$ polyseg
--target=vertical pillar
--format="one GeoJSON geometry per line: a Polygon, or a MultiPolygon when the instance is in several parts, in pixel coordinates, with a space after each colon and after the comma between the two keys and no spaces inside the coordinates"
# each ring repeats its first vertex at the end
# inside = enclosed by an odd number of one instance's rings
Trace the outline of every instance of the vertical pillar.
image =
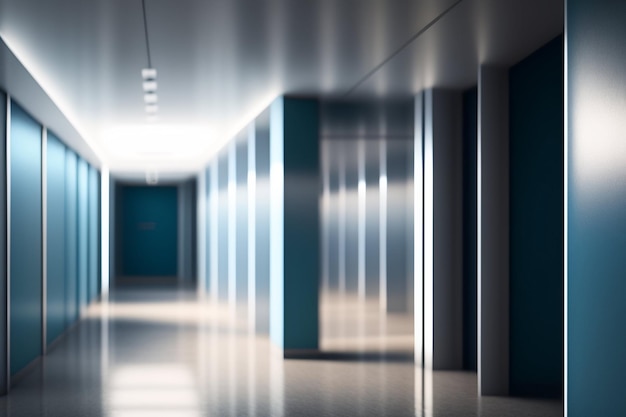
{"type": "Polygon", "coordinates": [[[206,212],[207,186],[207,174],[205,169],[197,174],[196,184],[197,188],[196,195],[197,197],[196,202],[197,206],[196,210],[197,240],[196,246],[198,255],[197,260],[197,290],[199,295],[204,296],[207,286],[207,232],[207,228],[206,224],[207,220],[206,212]]]}
{"type": "Polygon", "coordinates": [[[43,125],[42,129],[41,146],[41,232],[42,236],[41,243],[42,266],[41,271],[41,350],[42,355],[46,353],[47,349],[47,336],[48,330],[47,326],[48,308],[48,272],[47,263],[48,255],[47,238],[48,234],[47,219],[47,210],[48,206],[47,195],[47,156],[48,134],[47,128],[43,125]]]}
{"type": "Polygon", "coordinates": [[[218,167],[219,169],[218,158],[214,159],[209,168],[208,173],[210,179],[209,184],[209,237],[209,275],[209,290],[211,301],[216,304],[219,299],[219,253],[218,249],[219,245],[219,189],[218,167]]]}
{"type": "Polygon", "coordinates": [[[247,236],[247,246],[248,266],[247,270],[248,296],[248,324],[249,328],[253,333],[256,329],[256,302],[257,298],[256,283],[256,202],[256,125],[254,120],[248,127],[246,131],[247,137],[247,236]]]}
{"type": "Polygon", "coordinates": [[[317,350],[319,345],[318,301],[319,281],[319,191],[319,163],[318,104],[316,100],[280,97],[271,106],[270,145],[270,211],[270,275],[271,307],[270,336],[273,343],[285,352],[291,350],[317,350]]]}
{"type": "Polygon", "coordinates": [[[351,140],[342,140],[343,150],[343,158],[345,178],[344,199],[344,209],[343,216],[345,236],[344,255],[345,253],[345,284],[346,294],[350,300],[354,300],[358,297],[359,264],[359,208],[358,185],[359,181],[358,172],[358,152],[353,152],[357,141],[351,140]]]}
{"type": "Polygon", "coordinates": [[[236,138],[236,181],[235,185],[236,189],[236,290],[236,299],[238,314],[241,313],[243,317],[247,316],[248,288],[248,206],[247,192],[248,172],[248,138],[247,131],[245,128],[240,135],[236,138]]]}
{"type": "Polygon", "coordinates": [[[429,369],[462,369],[462,248],[461,244],[462,232],[462,177],[461,94],[455,91],[437,90],[427,90],[425,94],[424,109],[424,285],[424,349],[425,366],[429,369]]]}
{"type": "Polygon", "coordinates": [[[341,142],[338,147],[338,189],[337,193],[338,199],[338,213],[337,217],[338,221],[338,291],[341,296],[345,296],[347,287],[347,264],[346,260],[347,252],[346,248],[347,244],[346,229],[347,229],[346,212],[347,201],[346,170],[346,147],[344,142],[341,142]]]}
{"type": "Polygon", "coordinates": [[[379,305],[382,312],[387,312],[387,206],[387,191],[388,187],[387,172],[387,148],[385,140],[383,138],[379,143],[379,233],[379,305]]]}
{"type": "Polygon", "coordinates": [[[414,223],[414,175],[415,171],[414,166],[415,148],[414,131],[413,135],[404,140],[405,157],[404,157],[406,165],[404,172],[404,180],[402,186],[405,201],[404,206],[404,215],[403,219],[404,225],[404,244],[405,248],[404,255],[405,275],[404,273],[405,284],[404,286],[406,290],[404,295],[405,309],[405,313],[412,316],[414,312],[414,300],[415,292],[414,269],[415,265],[414,256],[415,246],[414,223]]]}
{"type": "Polygon", "coordinates": [[[228,249],[228,302],[231,313],[235,313],[236,305],[237,281],[237,194],[237,144],[235,140],[232,140],[229,145],[228,152],[228,186],[227,191],[228,205],[227,203],[228,211],[227,215],[228,219],[228,229],[227,233],[228,249]]]}
{"type": "Polygon", "coordinates": [[[424,342],[424,265],[424,193],[424,160],[423,156],[424,138],[424,115],[423,111],[424,97],[424,93],[419,93],[415,99],[414,149],[413,182],[414,180],[413,209],[414,244],[413,249],[414,268],[413,272],[414,284],[413,282],[414,297],[414,359],[416,364],[423,366],[424,342]]]}
{"type": "Polygon", "coordinates": [[[478,232],[478,388],[480,395],[508,395],[509,389],[509,184],[508,69],[481,66],[479,70],[478,99],[478,166],[477,170],[478,232]]]}
{"type": "Polygon", "coordinates": [[[322,225],[322,281],[321,290],[324,295],[329,294],[330,286],[330,225],[330,185],[330,142],[327,140],[320,143],[321,151],[322,189],[321,217],[322,225]]]}
{"type": "Polygon", "coordinates": [[[379,267],[380,259],[379,255],[380,217],[380,198],[379,179],[380,175],[379,160],[379,144],[377,140],[365,140],[366,159],[365,168],[365,183],[366,187],[365,200],[366,207],[365,212],[365,265],[366,283],[365,285],[366,297],[371,300],[378,300],[380,290],[379,275],[379,267]]]}
{"type": "Polygon", "coordinates": [[[413,278],[408,276],[408,260],[409,254],[407,244],[407,238],[409,234],[407,230],[407,193],[408,161],[407,154],[412,145],[411,140],[404,139],[386,139],[386,207],[385,211],[386,225],[385,230],[386,262],[386,312],[397,313],[406,313],[408,309],[408,299],[409,281],[413,278]]]}
{"type": "Polygon", "coordinates": [[[4,92],[0,91],[0,194],[1,198],[0,205],[0,267],[0,302],[0,395],[4,395],[8,393],[10,386],[10,375],[9,348],[10,344],[9,335],[9,297],[10,291],[8,275],[9,266],[7,262],[8,258],[7,254],[8,232],[8,215],[7,208],[9,207],[8,182],[8,155],[7,148],[9,144],[10,118],[10,98],[4,92]]]}
{"type": "MultiPolygon", "coordinates": [[[[120,248],[116,246],[117,230],[117,224],[116,213],[118,189],[115,179],[109,173],[108,188],[109,186],[108,197],[108,228],[109,232],[108,241],[109,260],[108,285],[109,289],[114,286],[117,272],[117,267],[118,259],[117,254],[120,248]]],[[[70,183],[68,179],[69,171],[68,172],[69,156],[66,150],[66,184],[65,188],[66,192],[66,216],[65,220],[66,226],[66,283],[72,279],[71,272],[71,267],[68,261],[69,257],[70,247],[68,242],[70,238],[68,231],[72,227],[68,225],[68,213],[71,209],[68,207],[69,199],[68,194],[70,193],[69,189],[70,183]]],[[[66,288],[69,294],[70,285],[66,284],[66,288]]],[[[66,301],[66,309],[70,302],[66,301]]],[[[106,226],[103,221],[103,228],[106,226]]],[[[66,294],[66,300],[68,299],[66,294]]]]}
{"type": "Polygon", "coordinates": [[[366,213],[366,190],[365,167],[365,139],[359,139],[357,146],[358,158],[357,162],[358,166],[358,185],[357,189],[358,195],[358,295],[360,300],[365,300],[366,292],[366,251],[366,213]]]}
{"type": "MultiPolygon", "coordinates": [[[[328,291],[324,295],[334,295],[338,294],[340,279],[340,222],[341,211],[340,210],[340,182],[339,169],[340,165],[339,158],[339,147],[340,141],[330,140],[324,140],[325,146],[328,150],[328,159],[327,163],[328,175],[328,211],[326,215],[325,223],[328,233],[328,245],[327,249],[328,259],[328,291]]],[[[376,280],[379,274],[376,273],[376,280]]]]}
{"type": "Polygon", "coordinates": [[[217,205],[218,209],[217,220],[217,228],[218,237],[217,242],[218,260],[217,264],[218,272],[218,298],[220,302],[227,302],[229,293],[229,206],[228,191],[229,169],[228,153],[227,151],[220,154],[216,160],[218,175],[218,186],[217,205]]]}
{"type": "Polygon", "coordinates": [[[111,180],[109,170],[107,166],[103,166],[101,171],[100,206],[100,225],[101,245],[100,249],[101,255],[101,293],[103,298],[108,297],[111,278],[110,276],[111,268],[111,260],[112,252],[110,249],[111,236],[113,235],[113,228],[114,222],[110,221],[113,210],[111,210],[111,180]]]}
{"type": "Polygon", "coordinates": [[[255,301],[256,329],[257,333],[269,334],[270,311],[270,198],[270,112],[266,109],[255,121],[255,152],[253,153],[255,169],[255,241],[255,288],[256,294],[255,301]]]}

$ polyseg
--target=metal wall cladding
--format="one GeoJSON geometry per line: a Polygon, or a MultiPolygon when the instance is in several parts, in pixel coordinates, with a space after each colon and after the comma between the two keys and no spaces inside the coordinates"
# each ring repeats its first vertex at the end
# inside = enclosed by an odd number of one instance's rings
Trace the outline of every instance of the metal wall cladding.
{"type": "MultiPolygon", "coordinates": [[[[323,309],[328,309],[339,300],[348,303],[366,301],[368,308],[389,313],[412,314],[413,250],[413,187],[414,108],[413,99],[387,101],[329,101],[321,103],[320,137],[321,155],[321,171],[322,273],[321,280],[323,309]]],[[[356,320],[361,313],[357,310],[349,310],[356,320]]]]}

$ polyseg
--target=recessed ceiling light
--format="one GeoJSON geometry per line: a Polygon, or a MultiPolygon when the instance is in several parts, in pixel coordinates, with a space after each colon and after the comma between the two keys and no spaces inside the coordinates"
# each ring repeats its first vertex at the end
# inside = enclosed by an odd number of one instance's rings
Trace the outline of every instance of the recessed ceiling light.
{"type": "Polygon", "coordinates": [[[148,93],[144,94],[144,102],[147,104],[154,104],[158,102],[158,97],[156,93],[148,93]]]}
{"type": "Polygon", "coordinates": [[[154,104],[147,104],[145,107],[145,111],[150,114],[153,114],[157,112],[158,110],[158,105],[154,104]]]}
{"type": "Polygon", "coordinates": [[[156,91],[158,86],[157,81],[153,80],[147,80],[143,82],[143,90],[146,92],[152,92],[156,91]]]}
{"type": "Polygon", "coordinates": [[[193,158],[203,154],[212,146],[214,135],[212,129],[205,125],[170,125],[158,124],[121,125],[105,130],[102,137],[108,151],[117,158],[132,159],[178,158],[193,158]]]}
{"type": "Polygon", "coordinates": [[[146,69],[142,69],[142,76],[144,80],[155,80],[157,77],[157,70],[154,68],[144,68],[146,69]]]}

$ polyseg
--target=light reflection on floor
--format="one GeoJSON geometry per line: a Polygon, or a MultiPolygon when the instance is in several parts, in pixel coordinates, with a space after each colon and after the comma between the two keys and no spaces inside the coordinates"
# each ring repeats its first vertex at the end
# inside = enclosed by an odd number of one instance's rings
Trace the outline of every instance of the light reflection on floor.
{"type": "Polygon", "coordinates": [[[404,353],[407,357],[413,354],[413,315],[408,313],[402,314],[398,313],[392,314],[381,312],[380,305],[377,299],[361,299],[356,294],[352,295],[326,292],[321,297],[321,349],[329,351],[351,351],[363,353],[404,353]]]}
{"type": "MultiPolygon", "coordinates": [[[[113,295],[111,302],[93,306],[84,321],[57,344],[45,359],[15,385],[9,397],[0,399],[0,414],[14,417],[31,416],[193,417],[198,416],[449,416],[561,416],[560,402],[538,401],[504,398],[476,398],[476,375],[462,372],[439,372],[424,374],[403,356],[344,355],[282,360],[270,346],[266,338],[249,335],[244,321],[233,321],[226,307],[211,306],[188,291],[147,291],[126,290],[113,295]]],[[[401,352],[411,348],[411,342],[402,336],[410,326],[410,320],[387,315],[383,321],[375,310],[349,302],[340,305],[331,301],[323,303],[322,319],[324,326],[322,345],[327,351],[348,352],[401,352]]]]}

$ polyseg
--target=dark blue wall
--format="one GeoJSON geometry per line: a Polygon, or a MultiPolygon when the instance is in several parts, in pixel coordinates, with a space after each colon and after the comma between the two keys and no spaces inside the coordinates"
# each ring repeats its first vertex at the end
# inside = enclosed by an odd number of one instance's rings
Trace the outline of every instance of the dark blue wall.
{"type": "Polygon", "coordinates": [[[477,105],[477,88],[472,88],[463,93],[463,99],[463,230],[463,367],[467,370],[477,371],[477,105]]]}
{"type": "Polygon", "coordinates": [[[510,91],[510,393],[519,396],[561,396],[563,383],[563,203],[563,38],[558,37],[513,67],[509,73],[510,91]]]}
{"type": "Polygon", "coordinates": [[[568,293],[568,322],[567,407],[570,417],[587,416],[624,416],[626,408],[624,377],[626,370],[626,334],[624,322],[626,311],[626,141],[626,49],[623,44],[626,37],[626,2],[609,0],[586,1],[568,0],[566,19],[567,34],[568,126],[568,293]]]}
{"type": "Polygon", "coordinates": [[[42,223],[41,174],[41,141],[42,127],[16,104],[12,103],[11,107],[10,172],[11,199],[10,206],[10,324],[11,374],[14,375],[40,355],[42,346],[42,223]]]}
{"type": "Polygon", "coordinates": [[[66,297],[66,322],[68,326],[75,322],[78,318],[79,313],[78,306],[78,197],[78,163],[77,155],[69,149],[66,149],[66,161],[65,210],[65,233],[66,239],[65,243],[66,297]]]}
{"type": "Polygon", "coordinates": [[[178,208],[178,193],[176,187],[122,186],[120,196],[121,211],[119,220],[121,224],[121,233],[118,240],[123,240],[124,246],[121,255],[121,272],[123,276],[172,277],[176,276],[178,271],[177,265],[178,220],[177,216],[178,208]]]}
{"type": "Polygon", "coordinates": [[[62,334],[66,326],[66,253],[66,226],[65,222],[66,198],[65,194],[66,182],[65,172],[66,166],[66,147],[52,133],[48,132],[46,163],[47,227],[46,233],[47,247],[47,327],[46,334],[48,343],[52,342],[62,334]]]}

